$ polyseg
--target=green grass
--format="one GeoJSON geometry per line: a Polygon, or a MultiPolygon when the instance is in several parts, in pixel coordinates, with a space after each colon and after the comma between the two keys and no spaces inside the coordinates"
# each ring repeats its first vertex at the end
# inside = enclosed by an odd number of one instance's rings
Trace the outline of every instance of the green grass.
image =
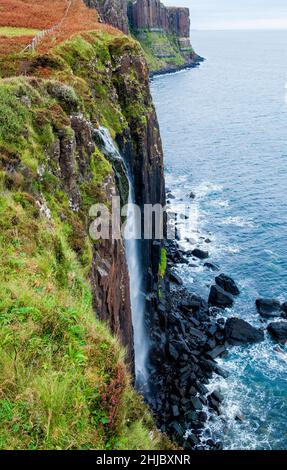
{"type": "Polygon", "coordinates": [[[161,250],[161,255],[159,267],[159,276],[160,278],[164,278],[166,272],[167,264],[167,257],[166,250],[167,249],[163,248],[161,250]]]}
{"type": "Polygon", "coordinates": [[[50,79],[41,78],[35,65],[32,78],[24,77],[0,79],[0,284],[1,288],[0,309],[0,449],[170,449],[173,445],[156,430],[153,419],[143,401],[133,389],[124,362],[124,352],[117,339],[111,335],[106,325],[97,320],[93,305],[91,287],[88,280],[92,259],[92,241],[87,237],[88,209],[93,203],[110,201],[103,187],[105,179],[112,174],[112,167],[97,148],[91,154],[83,147],[81,158],[85,165],[85,180],[79,173],[78,160],[74,154],[74,181],[81,196],[81,203],[78,213],[72,210],[69,203],[70,194],[59,171],[57,152],[60,137],[67,141],[74,140],[74,135],[69,115],[80,112],[95,125],[106,124],[114,135],[128,127],[127,119],[140,121],[145,119],[143,103],[145,99],[135,72],[131,70],[129,79],[135,90],[135,100],[140,101],[134,112],[130,102],[122,106],[115,94],[115,83],[104,67],[112,52],[120,55],[127,46],[134,53],[135,43],[127,44],[125,39],[114,44],[109,37],[92,34],[86,40],[74,38],[58,48],[52,56],[41,58],[41,70],[47,61],[50,79]]]}
{"type": "Polygon", "coordinates": [[[0,26],[0,36],[4,37],[13,38],[11,37],[31,36],[35,36],[41,30],[29,28],[15,27],[2,26],[1,28],[0,26]]]}
{"type": "Polygon", "coordinates": [[[154,71],[174,66],[180,66],[185,63],[185,59],[180,50],[176,37],[167,34],[163,32],[156,32],[145,30],[135,32],[135,37],[140,43],[144,51],[146,59],[151,70],[154,71]],[[163,57],[164,54],[167,57],[163,57]]]}

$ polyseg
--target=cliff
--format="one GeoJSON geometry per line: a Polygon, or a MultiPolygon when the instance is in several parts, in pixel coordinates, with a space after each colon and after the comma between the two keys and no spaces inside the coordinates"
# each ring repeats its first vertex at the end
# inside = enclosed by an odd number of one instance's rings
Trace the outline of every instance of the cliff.
{"type": "Polygon", "coordinates": [[[148,62],[153,73],[177,70],[181,68],[194,66],[198,64],[201,58],[195,54],[190,42],[190,17],[188,8],[166,7],[158,0],[137,0],[129,3],[128,10],[129,21],[131,29],[134,35],[141,43],[146,53],[148,62]]]}
{"type": "MultiPolygon", "coordinates": [[[[149,90],[146,62],[137,43],[117,32],[97,25],[97,31],[75,35],[46,51],[45,43],[42,52],[1,56],[0,64],[0,158],[1,312],[1,444],[2,448],[25,449],[30,448],[47,449],[64,448],[161,449],[172,445],[155,429],[152,419],[139,396],[131,388],[127,367],[133,367],[133,342],[128,275],[123,240],[94,242],[89,236],[89,207],[100,202],[110,206],[112,195],[119,194],[121,187],[111,163],[105,157],[94,138],[94,131],[101,125],[107,128],[118,145],[133,175],[137,202],[165,202],[162,151],[157,121],[149,90]]],[[[146,292],[156,292],[151,301],[147,300],[151,317],[157,302],[157,285],[161,245],[146,241],[144,267],[146,292]]]]}
{"type": "Polygon", "coordinates": [[[88,7],[97,9],[99,13],[102,20],[106,23],[108,23],[117,28],[126,34],[128,34],[129,29],[128,25],[127,10],[127,0],[84,0],[84,1],[88,7]]]}
{"type": "Polygon", "coordinates": [[[130,32],[142,45],[152,75],[156,73],[160,73],[177,70],[183,68],[196,66],[202,59],[194,51],[190,42],[190,14],[188,8],[172,7],[167,7],[158,0],[137,0],[133,1],[119,0],[84,0],[87,5],[91,8],[96,8],[100,14],[102,21],[116,27],[126,34],[130,32]]]}

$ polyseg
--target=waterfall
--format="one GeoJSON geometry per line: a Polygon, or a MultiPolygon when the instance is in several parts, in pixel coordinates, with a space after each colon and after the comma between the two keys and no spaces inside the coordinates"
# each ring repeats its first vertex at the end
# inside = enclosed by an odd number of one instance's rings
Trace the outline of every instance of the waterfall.
{"type": "MultiPolygon", "coordinates": [[[[145,298],[143,290],[143,281],[140,238],[141,237],[139,209],[135,204],[135,194],[131,176],[126,164],[109,133],[107,129],[102,127],[94,130],[95,141],[105,156],[112,164],[119,184],[121,179],[119,172],[124,173],[128,186],[128,203],[125,214],[126,216],[126,222],[123,235],[125,242],[125,246],[129,275],[132,316],[132,320],[134,333],[135,370],[136,378],[136,386],[144,391],[147,391],[147,371],[146,364],[148,349],[148,339],[145,326],[145,298]],[[120,171],[119,164],[122,166],[120,171]]],[[[119,187],[120,192],[122,187],[119,187]]]]}

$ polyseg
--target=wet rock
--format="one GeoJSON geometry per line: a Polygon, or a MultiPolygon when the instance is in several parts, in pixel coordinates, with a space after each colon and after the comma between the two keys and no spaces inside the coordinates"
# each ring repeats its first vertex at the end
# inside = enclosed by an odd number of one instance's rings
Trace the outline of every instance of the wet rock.
{"type": "Polygon", "coordinates": [[[211,270],[209,271],[219,271],[219,267],[215,264],[214,263],[210,263],[207,262],[206,264],[205,262],[203,266],[206,268],[211,270]]]}
{"type": "Polygon", "coordinates": [[[275,317],[279,317],[281,314],[281,306],[280,302],[274,299],[265,299],[261,298],[256,300],[256,307],[258,312],[262,317],[266,318],[275,317]]]}
{"type": "Polygon", "coordinates": [[[169,353],[173,360],[177,361],[179,357],[179,354],[176,349],[171,342],[170,344],[169,342],[169,353]]]}
{"type": "Polygon", "coordinates": [[[227,292],[233,295],[238,295],[241,293],[240,292],[235,282],[231,277],[225,275],[225,274],[221,274],[215,278],[215,281],[217,285],[227,292]]]}
{"type": "Polygon", "coordinates": [[[170,199],[175,199],[175,197],[170,191],[167,195],[167,198],[170,199]]]}
{"type": "Polygon", "coordinates": [[[192,255],[197,258],[200,259],[205,259],[209,257],[209,253],[206,251],[202,250],[198,248],[197,248],[193,250],[192,251],[192,255]]]}
{"type": "Polygon", "coordinates": [[[190,401],[194,409],[194,410],[199,411],[201,411],[203,407],[203,406],[199,398],[197,397],[192,397],[194,396],[190,397],[190,401]]]}
{"type": "Polygon", "coordinates": [[[210,358],[215,359],[220,356],[224,353],[226,352],[226,347],[222,345],[222,346],[219,345],[207,353],[207,356],[212,357],[210,358]]]}
{"type": "Polygon", "coordinates": [[[268,325],[267,329],[273,339],[277,340],[278,342],[285,343],[287,340],[287,322],[283,321],[278,321],[280,322],[273,322],[268,325]]]}
{"type": "Polygon", "coordinates": [[[229,374],[228,372],[217,365],[216,365],[214,369],[214,372],[218,374],[220,376],[226,379],[227,377],[228,379],[229,374]]]}
{"type": "Polygon", "coordinates": [[[210,396],[211,397],[216,401],[220,403],[224,400],[224,399],[223,395],[219,392],[215,390],[215,391],[212,392],[210,396]]]}
{"type": "Polygon", "coordinates": [[[212,339],[209,339],[206,345],[206,346],[209,350],[213,350],[216,347],[217,343],[215,339],[214,338],[210,338],[212,339]]]}
{"type": "Polygon", "coordinates": [[[172,413],[174,417],[178,417],[180,415],[179,408],[177,405],[173,405],[172,408],[172,413]]]}
{"type": "Polygon", "coordinates": [[[235,345],[255,343],[262,342],[264,339],[264,334],[261,330],[254,327],[247,322],[241,319],[233,317],[234,318],[228,318],[225,325],[225,335],[227,340],[229,344],[235,345]]]}
{"type": "Polygon", "coordinates": [[[216,411],[219,416],[220,412],[220,402],[216,399],[215,399],[213,394],[212,394],[208,396],[208,402],[211,408],[212,408],[216,411]]]}
{"type": "Polygon", "coordinates": [[[213,285],[211,288],[208,301],[209,304],[220,308],[229,308],[233,306],[234,300],[231,294],[230,294],[217,285],[213,285]]]}
{"type": "Polygon", "coordinates": [[[199,330],[195,328],[191,327],[189,330],[191,336],[193,336],[200,340],[200,341],[205,342],[207,341],[207,339],[206,335],[199,330]]]}
{"type": "Polygon", "coordinates": [[[282,315],[282,317],[287,318],[287,302],[284,302],[281,307],[282,315]]]}
{"type": "Polygon", "coordinates": [[[184,284],[183,283],[182,279],[178,275],[174,273],[170,273],[169,276],[170,281],[175,284],[180,286],[184,284]]]}
{"type": "Polygon", "coordinates": [[[174,433],[180,437],[183,436],[184,432],[183,428],[181,426],[178,422],[174,421],[170,424],[170,428],[172,431],[174,433]]]}

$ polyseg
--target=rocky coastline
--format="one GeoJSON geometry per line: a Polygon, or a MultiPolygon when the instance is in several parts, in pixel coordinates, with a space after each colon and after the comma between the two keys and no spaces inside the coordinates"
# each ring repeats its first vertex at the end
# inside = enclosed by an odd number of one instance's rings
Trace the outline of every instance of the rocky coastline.
{"type": "Polygon", "coordinates": [[[197,67],[203,62],[207,59],[196,54],[195,54],[193,59],[191,63],[187,63],[183,65],[177,66],[171,66],[157,70],[151,70],[149,75],[151,79],[154,77],[179,72],[185,70],[192,69],[197,67]]]}
{"type": "MultiPolygon", "coordinates": [[[[263,342],[268,333],[276,343],[285,343],[287,338],[287,305],[272,299],[256,299],[255,305],[262,322],[262,327],[256,328],[247,322],[237,317],[225,318],[224,309],[232,307],[240,291],[234,280],[223,273],[219,274],[220,268],[207,260],[209,253],[198,248],[184,252],[177,240],[167,240],[166,246],[167,265],[165,287],[162,292],[153,323],[149,370],[150,374],[150,389],[147,400],[157,419],[159,428],[168,434],[183,448],[191,450],[223,450],[223,443],[213,439],[206,427],[208,416],[214,419],[221,414],[224,407],[224,396],[217,390],[211,391],[208,385],[214,374],[224,378],[230,374],[216,362],[218,357],[227,357],[232,346],[241,346],[263,342]],[[206,269],[214,270],[215,276],[208,299],[203,298],[196,293],[189,290],[184,286],[184,281],[176,272],[176,268],[183,264],[192,265],[197,262],[202,263],[206,269]]],[[[279,354],[285,354],[278,345],[273,348],[279,354]]],[[[239,422],[243,417],[239,414],[234,417],[239,422]]],[[[173,198],[171,194],[166,198],[173,198]]]]}

